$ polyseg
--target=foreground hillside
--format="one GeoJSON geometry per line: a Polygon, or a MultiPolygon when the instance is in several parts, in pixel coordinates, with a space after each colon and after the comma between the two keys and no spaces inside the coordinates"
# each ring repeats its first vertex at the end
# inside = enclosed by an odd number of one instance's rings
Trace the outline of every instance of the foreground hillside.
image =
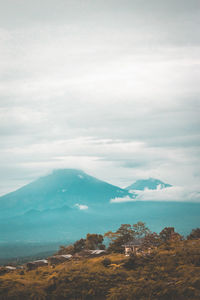
{"type": "Polygon", "coordinates": [[[125,257],[124,254],[111,254],[95,258],[81,258],[78,260],[72,260],[56,266],[49,266],[41,267],[36,270],[29,271],[23,270],[15,270],[0,276],[0,294],[2,300],[19,300],[23,299],[52,300],[73,300],[77,299],[88,300],[132,300],[136,299],[165,300],[174,299],[179,300],[200,299],[200,240],[172,241],[168,242],[153,250],[151,254],[143,254],[131,257],[125,257]]]}

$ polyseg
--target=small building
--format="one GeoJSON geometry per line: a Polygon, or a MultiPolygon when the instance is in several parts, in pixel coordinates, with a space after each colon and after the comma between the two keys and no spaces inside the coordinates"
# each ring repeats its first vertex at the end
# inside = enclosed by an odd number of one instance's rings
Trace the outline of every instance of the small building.
{"type": "Polygon", "coordinates": [[[6,269],[12,271],[16,270],[16,267],[12,266],[5,266],[6,269]]]}
{"type": "Polygon", "coordinates": [[[4,266],[0,267],[0,275],[4,275],[5,274],[16,270],[16,267],[10,266],[4,266]]]}
{"type": "Polygon", "coordinates": [[[81,251],[77,253],[73,256],[76,259],[85,258],[89,258],[94,257],[101,256],[106,254],[106,250],[84,250],[82,251],[81,251]]]}
{"type": "Polygon", "coordinates": [[[60,264],[67,261],[71,260],[72,256],[71,254],[66,254],[68,255],[57,255],[49,257],[48,258],[48,263],[51,265],[55,265],[60,264]]]}
{"type": "Polygon", "coordinates": [[[125,255],[128,256],[131,254],[138,254],[139,250],[140,250],[142,245],[144,241],[144,239],[140,238],[142,239],[137,239],[130,241],[123,245],[125,249],[125,255]]]}
{"type": "Polygon", "coordinates": [[[92,256],[100,256],[105,254],[106,252],[106,250],[88,250],[89,254],[92,256]]]}
{"type": "Polygon", "coordinates": [[[32,262],[28,262],[26,265],[26,269],[29,270],[33,270],[39,267],[46,266],[48,265],[48,261],[45,259],[41,259],[43,260],[37,260],[32,262]]]}

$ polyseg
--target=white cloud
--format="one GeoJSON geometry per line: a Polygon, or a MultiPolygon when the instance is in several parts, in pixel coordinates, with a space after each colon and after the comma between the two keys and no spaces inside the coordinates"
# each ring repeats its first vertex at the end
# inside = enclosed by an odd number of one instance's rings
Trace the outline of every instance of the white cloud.
{"type": "Polygon", "coordinates": [[[87,205],[79,204],[75,204],[75,207],[79,208],[81,210],[87,210],[89,207],[87,205]]]}
{"type": "Polygon", "coordinates": [[[200,191],[199,186],[184,187],[176,186],[169,187],[161,189],[159,185],[158,188],[155,190],[146,189],[142,191],[140,190],[136,190],[132,191],[137,195],[134,199],[130,198],[132,197],[126,196],[122,198],[115,198],[110,200],[111,203],[121,203],[139,201],[167,201],[196,202],[200,202],[200,191]]]}
{"type": "Polygon", "coordinates": [[[129,196],[124,196],[126,197],[117,197],[110,200],[110,203],[119,203],[132,202],[137,200],[135,199],[134,199],[129,196]]]}
{"type": "Polygon", "coordinates": [[[138,179],[149,177],[155,177],[172,184],[184,186],[200,180],[199,159],[199,100],[200,87],[199,82],[199,36],[196,32],[199,21],[198,1],[161,0],[150,3],[144,0],[108,1],[64,1],[22,1],[21,6],[11,0],[3,2],[0,14],[0,159],[1,172],[0,177],[0,194],[10,191],[51,170],[63,167],[82,169],[99,178],[121,186],[126,186],[138,179]]]}
{"type": "Polygon", "coordinates": [[[189,187],[171,186],[173,187],[169,187],[162,189],[152,190],[146,189],[143,191],[134,191],[137,195],[136,200],[147,201],[173,201],[194,202],[200,202],[200,191],[199,186],[191,186],[193,187],[187,186],[189,187]]]}

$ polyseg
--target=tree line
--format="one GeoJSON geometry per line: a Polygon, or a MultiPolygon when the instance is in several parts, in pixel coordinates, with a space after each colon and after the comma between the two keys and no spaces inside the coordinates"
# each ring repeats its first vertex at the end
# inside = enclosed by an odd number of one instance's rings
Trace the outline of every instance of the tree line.
{"type": "Polygon", "coordinates": [[[123,224],[115,231],[111,231],[107,232],[103,235],[97,234],[87,234],[87,236],[66,247],[62,246],[59,251],[65,254],[70,252],[73,253],[90,250],[101,249],[106,249],[107,254],[99,257],[75,257],[68,261],[54,266],[44,266],[32,271],[18,269],[14,271],[5,272],[0,273],[0,300],[19,300],[23,299],[32,300],[136,300],[200,300],[200,229],[196,228],[185,238],[175,231],[174,227],[166,227],[159,233],[151,232],[144,222],[139,222],[133,225],[127,224],[123,224]],[[143,243],[141,248],[150,247],[154,249],[148,253],[144,251],[144,255],[138,255],[134,254],[128,257],[124,255],[124,244],[133,239],[142,239],[143,243]]]}
{"type": "MultiPolygon", "coordinates": [[[[138,240],[142,239],[141,249],[146,249],[150,247],[157,247],[171,240],[180,241],[186,239],[176,231],[174,227],[166,227],[159,233],[153,232],[148,228],[144,222],[139,221],[135,224],[123,224],[115,231],[107,231],[104,235],[98,234],[93,234],[87,233],[86,238],[82,238],[78,240],[73,244],[66,246],[61,246],[57,254],[74,254],[86,250],[107,250],[110,254],[111,252],[118,253],[123,253],[125,244],[134,240],[138,240]]],[[[200,228],[195,228],[197,229],[192,229],[191,233],[185,238],[188,240],[196,239],[200,238],[200,228]]]]}

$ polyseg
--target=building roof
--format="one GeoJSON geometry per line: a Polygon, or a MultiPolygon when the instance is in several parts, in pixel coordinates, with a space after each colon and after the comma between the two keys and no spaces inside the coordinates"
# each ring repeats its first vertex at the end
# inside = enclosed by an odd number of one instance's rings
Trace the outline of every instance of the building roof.
{"type": "Polygon", "coordinates": [[[16,268],[17,267],[9,266],[4,267],[9,270],[15,270],[16,268]]]}
{"type": "Polygon", "coordinates": [[[51,258],[56,259],[62,259],[63,258],[67,260],[68,259],[72,258],[72,255],[70,254],[66,255],[55,255],[48,258],[49,259],[53,259],[51,258]]]}
{"type": "Polygon", "coordinates": [[[36,260],[31,263],[43,263],[47,264],[49,262],[45,259],[40,259],[42,260],[36,260]]]}
{"type": "Polygon", "coordinates": [[[90,254],[94,255],[98,255],[106,252],[105,250],[89,250],[90,254]]]}
{"type": "Polygon", "coordinates": [[[68,259],[72,258],[72,255],[70,254],[66,254],[68,255],[59,255],[62,257],[66,259],[68,259]]]}
{"type": "Polygon", "coordinates": [[[126,247],[131,246],[129,247],[134,246],[141,246],[143,244],[144,240],[143,238],[139,239],[132,240],[124,244],[123,246],[126,247]]]}

